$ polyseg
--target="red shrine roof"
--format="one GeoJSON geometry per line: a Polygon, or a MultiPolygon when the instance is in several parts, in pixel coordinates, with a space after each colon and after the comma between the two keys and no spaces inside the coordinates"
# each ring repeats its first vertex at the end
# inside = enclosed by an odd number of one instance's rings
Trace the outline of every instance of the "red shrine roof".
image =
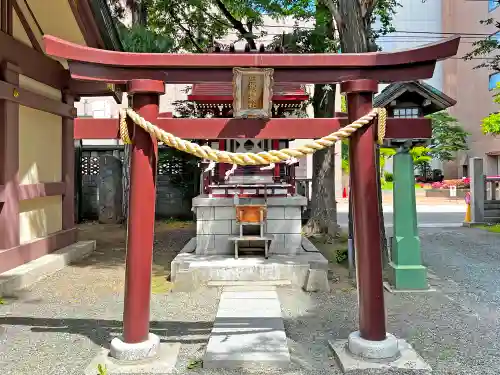
{"type": "MultiPolygon", "coordinates": [[[[191,95],[188,95],[188,100],[200,103],[233,103],[233,88],[231,82],[221,82],[217,83],[201,83],[193,84],[191,95]]],[[[309,96],[301,84],[282,82],[284,83],[276,82],[273,87],[273,102],[299,102],[308,100],[309,96]]]]}

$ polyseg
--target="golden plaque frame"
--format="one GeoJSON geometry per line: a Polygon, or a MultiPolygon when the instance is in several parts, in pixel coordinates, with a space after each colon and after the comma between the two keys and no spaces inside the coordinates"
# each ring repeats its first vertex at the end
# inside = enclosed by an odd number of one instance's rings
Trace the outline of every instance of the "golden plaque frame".
{"type": "Polygon", "coordinates": [[[270,68],[239,68],[235,67],[233,70],[233,118],[272,118],[273,77],[274,69],[270,68]],[[260,83],[262,92],[259,91],[257,83],[260,83]],[[244,81],[248,81],[246,88],[244,81]],[[262,103],[256,103],[257,101],[262,103]]]}

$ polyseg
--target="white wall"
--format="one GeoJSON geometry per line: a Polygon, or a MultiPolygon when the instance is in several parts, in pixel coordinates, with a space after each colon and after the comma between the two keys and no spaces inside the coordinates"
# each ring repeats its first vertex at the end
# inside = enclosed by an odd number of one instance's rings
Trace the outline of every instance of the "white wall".
{"type": "MultiPolygon", "coordinates": [[[[427,0],[425,3],[420,0],[400,0],[402,7],[398,7],[393,23],[396,32],[380,37],[377,43],[383,50],[388,52],[397,50],[410,49],[423,45],[436,42],[444,37],[438,33],[443,33],[442,20],[442,0],[427,0]]],[[[442,64],[438,61],[433,78],[426,81],[441,91],[443,86],[443,75],[442,64]]],[[[381,28],[377,22],[375,28],[381,28]]]]}
{"type": "MultiPolygon", "coordinates": [[[[445,37],[441,34],[443,31],[442,18],[442,0],[428,0],[425,2],[418,0],[400,0],[402,7],[399,7],[393,23],[396,32],[380,37],[377,42],[383,51],[391,52],[396,50],[409,49],[436,42],[445,37]]],[[[441,62],[437,62],[433,78],[425,81],[439,90],[443,91],[443,66],[441,62]]],[[[442,169],[444,165],[438,160],[432,160],[431,167],[442,169]]],[[[392,173],[392,159],[386,163],[385,170],[392,173]]],[[[380,90],[387,85],[381,85],[380,90]]],[[[376,28],[381,28],[378,23],[376,28]]]]}

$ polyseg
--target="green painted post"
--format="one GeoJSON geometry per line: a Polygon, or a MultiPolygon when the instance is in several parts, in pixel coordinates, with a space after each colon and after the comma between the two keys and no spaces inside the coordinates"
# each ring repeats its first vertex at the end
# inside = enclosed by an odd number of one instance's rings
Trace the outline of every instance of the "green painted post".
{"type": "Polygon", "coordinates": [[[422,265],[420,242],[418,231],[415,190],[414,166],[412,157],[409,151],[409,147],[404,146],[394,155],[393,166],[394,185],[393,198],[393,206],[394,232],[392,241],[391,258],[389,265],[390,271],[390,285],[396,290],[423,290],[428,288],[426,267],[422,265]]]}

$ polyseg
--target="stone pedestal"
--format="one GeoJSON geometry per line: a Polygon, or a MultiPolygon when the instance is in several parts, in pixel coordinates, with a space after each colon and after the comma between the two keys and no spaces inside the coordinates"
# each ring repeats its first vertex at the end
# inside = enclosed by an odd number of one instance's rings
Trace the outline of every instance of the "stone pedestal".
{"type": "Polygon", "coordinates": [[[408,148],[403,148],[394,157],[394,190],[393,194],[394,218],[394,235],[393,239],[390,266],[390,281],[394,289],[399,290],[420,290],[428,288],[426,267],[422,265],[419,233],[418,235],[414,174],[414,168],[413,161],[408,148]]]}
{"type": "Polygon", "coordinates": [[[122,164],[119,158],[112,155],[104,155],[99,158],[100,175],[98,192],[99,210],[99,223],[112,224],[119,223],[123,220],[122,203],[122,164]]]}
{"type": "MultiPolygon", "coordinates": [[[[227,255],[234,254],[234,246],[229,240],[230,236],[239,235],[239,227],[236,222],[236,212],[233,198],[211,198],[205,195],[201,195],[193,199],[193,209],[196,215],[197,227],[196,255],[227,255]]],[[[293,255],[302,251],[302,237],[301,232],[302,228],[301,217],[303,207],[307,205],[307,198],[297,195],[289,197],[269,197],[266,202],[261,198],[240,198],[240,204],[267,204],[267,214],[266,233],[274,237],[269,250],[269,254],[280,254],[293,255]]]]}
{"type": "Polygon", "coordinates": [[[470,184],[471,202],[471,215],[472,223],[484,223],[485,219],[484,218],[485,186],[485,182],[483,168],[483,158],[470,158],[469,163],[470,174],[471,180],[470,184]]]}

